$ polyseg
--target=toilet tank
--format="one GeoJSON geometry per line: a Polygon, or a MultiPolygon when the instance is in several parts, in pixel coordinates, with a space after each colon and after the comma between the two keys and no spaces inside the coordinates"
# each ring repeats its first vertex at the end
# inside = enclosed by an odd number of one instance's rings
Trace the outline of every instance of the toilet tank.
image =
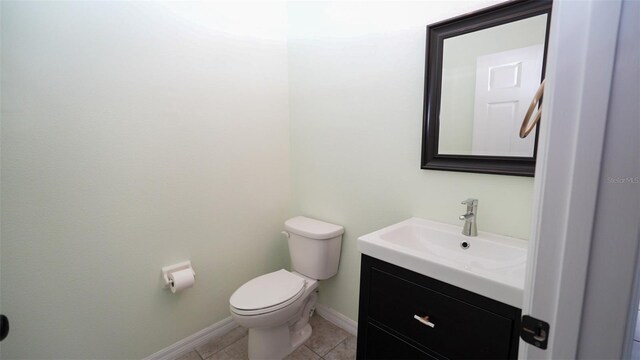
{"type": "Polygon", "coordinates": [[[292,269],[297,272],[313,279],[322,280],[327,279],[335,275],[338,269],[340,257],[342,237],[345,229],[341,226],[301,216],[289,219],[285,223],[285,228],[288,234],[288,242],[292,265],[292,269]]]}

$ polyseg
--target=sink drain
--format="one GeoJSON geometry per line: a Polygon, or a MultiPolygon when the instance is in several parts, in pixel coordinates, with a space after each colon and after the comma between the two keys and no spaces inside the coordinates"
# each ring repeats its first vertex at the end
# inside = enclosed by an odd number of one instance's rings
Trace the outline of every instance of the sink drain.
{"type": "Polygon", "coordinates": [[[471,243],[467,241],[463,241],[460,243],[460,247],[465,250],[469,248],[471,244],[469,244],[471,243]]]}

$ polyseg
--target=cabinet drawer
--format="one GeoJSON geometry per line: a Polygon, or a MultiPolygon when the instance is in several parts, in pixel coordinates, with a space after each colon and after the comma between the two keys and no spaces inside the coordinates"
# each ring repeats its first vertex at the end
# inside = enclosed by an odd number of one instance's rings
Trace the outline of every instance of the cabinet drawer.
{"type": "Polygon", "coordinates": [[[412,340],[447,358],[465,359],[504,359],[509,358],[513,325],[513,320],[469,304],[431,289],[400,278],[375,268],[370,268],[370,293],[368,311],[369,318],[389,327],[412,340]],[[413,318],[415,314],[421,317],[428,316],[434,327],[430,327],[413,318]]]}

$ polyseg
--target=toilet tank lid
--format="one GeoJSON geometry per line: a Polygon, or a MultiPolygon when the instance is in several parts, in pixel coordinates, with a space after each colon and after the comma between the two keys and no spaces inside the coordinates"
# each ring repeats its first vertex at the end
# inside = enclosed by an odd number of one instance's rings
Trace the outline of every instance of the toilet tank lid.
{"type": "Polygon", "coordinates": [[[285,229],[292,233],[314,239],[320,239],[318,240],[334,238],[344,233],[344,228],[341,226],[305,217],[300,216],[289,219],[285,223],[285,229]]]}

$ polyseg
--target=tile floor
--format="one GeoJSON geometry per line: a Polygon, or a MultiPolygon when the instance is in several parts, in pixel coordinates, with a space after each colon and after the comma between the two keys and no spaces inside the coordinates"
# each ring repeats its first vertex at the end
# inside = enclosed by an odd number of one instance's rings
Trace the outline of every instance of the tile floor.
{"type": "MultiPolygon", "coordinates": [[[[311,337],[301,346],[285,359],[289,360],[345,360],[356,359],[356,337],[350,334],[316,314],[309,320],[313,330],[311,337]]],[[[238,327],[225,335],[201,346],[176,360],[248,360],[247,348],[248,344],[247,332],[246,328],[238,327]]]]}

